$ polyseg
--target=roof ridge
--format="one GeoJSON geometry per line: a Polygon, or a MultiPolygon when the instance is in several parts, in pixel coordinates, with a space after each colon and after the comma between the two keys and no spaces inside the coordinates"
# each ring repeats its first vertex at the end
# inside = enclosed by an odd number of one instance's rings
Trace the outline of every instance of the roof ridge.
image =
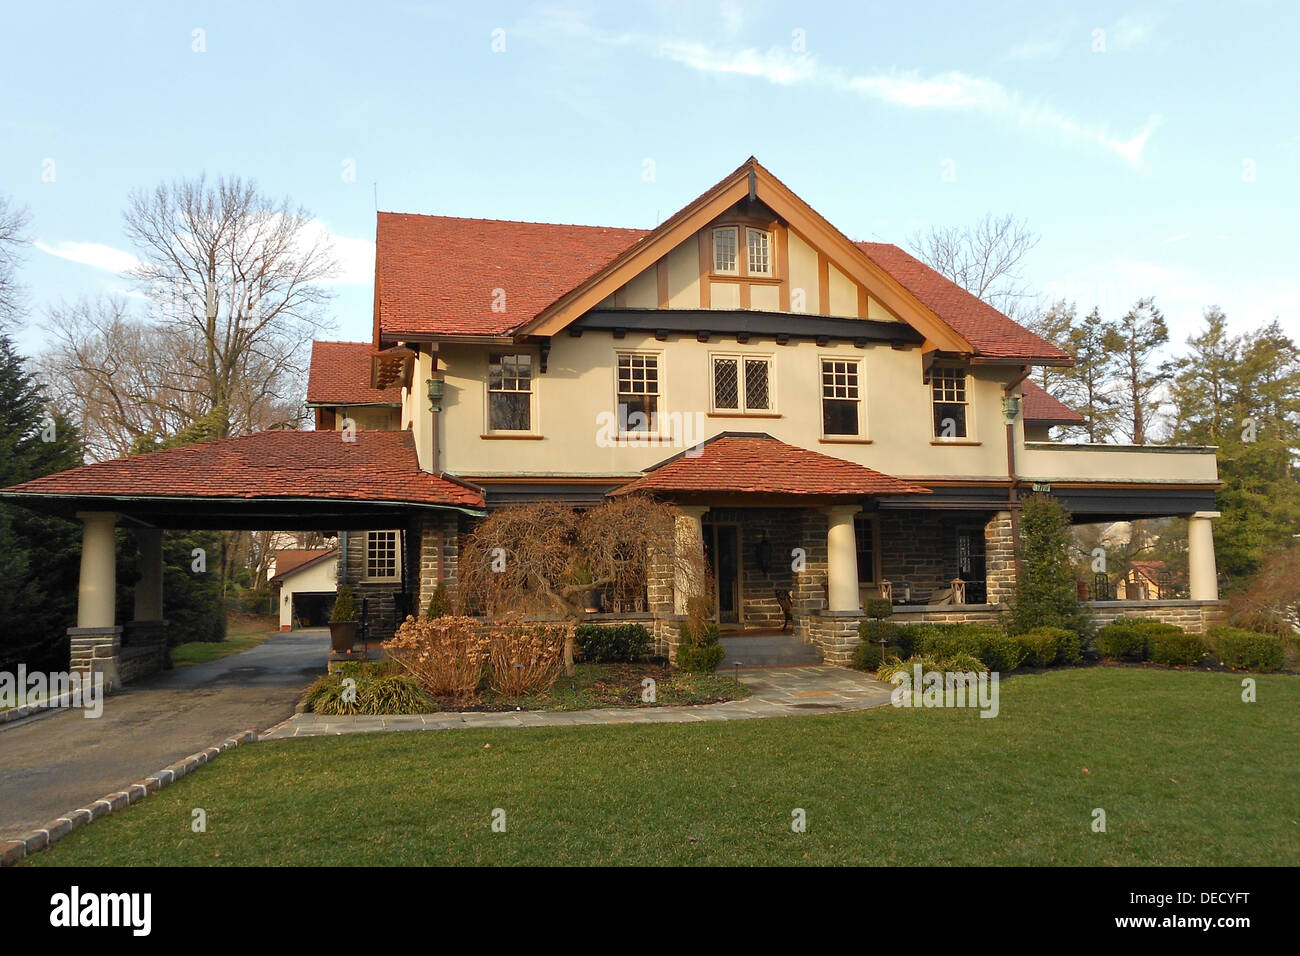
{"type": "Polygon", "coordinates": [[[476,217],[451,216],[438,214],[385,211],[378,211],[376,216],[392,216],[413,217],[461,222],[471,222],[519,225],[553,226],[566,228],[597,229],[629,232],[650,233],[654,229],[643,227],[556,222],[537,220],[524,220],[476,217]]]}

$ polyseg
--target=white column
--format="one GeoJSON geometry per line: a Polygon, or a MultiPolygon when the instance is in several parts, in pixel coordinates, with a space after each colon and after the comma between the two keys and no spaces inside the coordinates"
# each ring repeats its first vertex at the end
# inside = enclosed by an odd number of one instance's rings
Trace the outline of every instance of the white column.
{"type": "Polygon", "coordinates": [[[1220,512],[1197,512],[1189,516],[1188,533],[1189,561],[1189,591],[1191,600],[1219,600],[1212,525],[1212,520],[1220,516],[1220,512]]]}
{"type": "Polygon", "coordinates": [[[839,505],[825,508],[829,520],[828,535],[828,583],[829,611],[855,612],[860,610],[856,541],[853,517],[863,509],[857,505],[839,505]]]}
{"type": "Polygon", "coordinates": [[[116,513],[98,512],[79,512],[76,516],[83,521],[83,536],[79,583],[77,626],[81,628],[115,627],[115,525],[118,517],[116,513]]]}
{"type": "Polygon", "coordinates": [[[687,603],[690,597],[700,592],[703,582],[698,577],[703,568],[704,546],[702,524],[702,516],[709,510],[708,506],[687,505],[678,507],[675,532],[676,550],[674,557],[674,613],[680,615],[687,614],[687,603]]]}
{"type": "Polygon", "coordinates": [[[139,568],[141,576],[134,589],[134,621],[157,621],[163,619],[163,587],[162,532],[159,528],[137,529],[136,536],[139,546],[139,568]]]}

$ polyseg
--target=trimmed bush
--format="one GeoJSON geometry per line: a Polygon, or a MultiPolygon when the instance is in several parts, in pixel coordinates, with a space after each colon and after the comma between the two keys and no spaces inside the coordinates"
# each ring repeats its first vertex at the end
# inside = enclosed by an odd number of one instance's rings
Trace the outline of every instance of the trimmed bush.
{"type": "Polygon", "coordinates": [[[879,620],[887,618],[892,615],[892,603],[882,598],[874,598],[867,600],[864,604],[864,612],[868,618],[879,620]]]}
{"type": "Polygon", "coordinates": [[[717,623],[709,623],[704,626],[698,638],[693,634],[689,624],[683,622],[681,629],[681,640],[677,649],[676,664],[680,670],[692,673],[710,673],[716,670],[725,655],[725,648],[719,643],[720,633],[717,623]]]}
{"type": "Polygon", "coordinates": [[[1057,644],[1057,656],[1054,662],[1055,666],[1072,666],[1081,663],[1084,643],[1083,638],[1075,632],[1059,628],[1060,632],[1057,644]]]}
{"type": "Polygon", "coordinates": [[[1149,653],[1147,636],[1140,628],[1132,626],[1131,622],[1123,622],[1118,620],[1105,626],[1098,631],[1096,638],[1096,646],[1099,653],[1105,658],[1113,660],[1141,661],[1147,659],[1149,653]]]}
{"type": "Polygon", "coordinates": [[[445,583],[439,582],[432,593],[425,610],[425,618],[432,620],[451,615],[453,611],[452,601],[445,583]]]}
{"type": "Polygon", "coordinates": [[[1208,632],[1210,644],[1216,657],[1225,667],[1266,672],[1281,670],[1285,662],[1283,642],[1279,636],[1260,633],[1229,626],[1216,626],[1208,632]]]}
{"type": "Polygon", "coordinates": [[[897,645],[899,641],[900,627],[892,622],[879,620],[867,620],[861,622],[858,630],[860,639],[864,642],[878,646],[883,638],[887,644],[897,645]]]}
{"type": "Polygon", "coordinates": [[[1179,626],[1155,619],[1145,618],[1119,618],[1113,623],[1119,623],[1137,630],[1149,638],[1158,635],[1181,635],[1186,632],[1179,626]]]}
{"type": "Polygon", "coordinates": [[[635,623],[604,626],[591,624],[578,625],[576,636],[577,643],[585,660],[599,663],[608,662],[633,662],[649,656],[651,637],[645,625],[635,623]]]}
{"type": "MultiPolygon", "coordinates": [[[[852,660],[852,666],[856,669],[866,671],[874,671],[878,669],[881,663],[881,649],[879,643],[869,643],[864,641],[854,648],[852,660]]],[[[902,656],[899,646],[890,644],[886,648],[886,658],[898,658],[902,656]]]]}
{"type": "Polygon", "coordinates": [[[1008,673],[1018,668],[1025,660],[1027,651],[1019,638],[996,632],[988,640],[981,655],[977,655],[993,672],[1008,673]]]}
{"type": "Polygon", "coordinates": [[[1057,634],[1053,631],[1065,629],[1048,629],[1044,628],[1020,635],[1017,638],[1025,651],[1025,663],[1032,667],[1043,668],[1051,666],[1055,663],[1058,651],[1059,640],[1057,634]]]}
{"type": "Polygon", "coordinates": [[[979,659],[967,654],[957,654],[941,663],[941,669],[946,672],[984,674],[989,672],[989,668],[979,659]]]}
{"type": "Polygon", "coordinates": [[[1207,649],[1205,642],[1199,635],[1183,633],[1180,629],[1179,633],[1156,633],[1148,637],[1149,656],[1153,662],[1170,665],[1198,665],[1204,657],[1207,649]]]}

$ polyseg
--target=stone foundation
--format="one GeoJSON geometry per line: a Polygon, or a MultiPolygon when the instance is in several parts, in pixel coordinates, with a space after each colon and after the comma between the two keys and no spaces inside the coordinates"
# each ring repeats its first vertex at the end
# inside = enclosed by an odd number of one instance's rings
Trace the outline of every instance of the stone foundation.
{"type": "Polygon", "coordinates": [[[83,679],[90,679],[94,672],[103,672],[105,689],[116,689],[122,682],[119,669],[122,627],[69,628],[71,672],[81,674],[83,679]]]}
{"type": "Polygon", "coordinates": [[[1153,619],[1176,625],[1189,633],[1204,634],[1210,628],[1222,622],[1225,605],[1224,601],[1162,600],[1158,601],[1121,601],[1085,602],[1085,607],[1096,625],[1100,627],[1120,617],[1153,619]]]}
{"type": "Polygon", "coordinates": [[[168,647],[168,621],[164,620],[134,621],[126,624],[123,632],[118,665],[119,675],[125,684],[160,671],[171,669],[170,651],[168,647]]]}
{"type": "Polygon", "coordinates": [[[809,616],[805,621],[805,643],[811,643],[819,649],[824,663],[840,666],[850,666],[854,648],[860,643],[859,626],[864,617],[860,614],[824,611],[809,616]]]}

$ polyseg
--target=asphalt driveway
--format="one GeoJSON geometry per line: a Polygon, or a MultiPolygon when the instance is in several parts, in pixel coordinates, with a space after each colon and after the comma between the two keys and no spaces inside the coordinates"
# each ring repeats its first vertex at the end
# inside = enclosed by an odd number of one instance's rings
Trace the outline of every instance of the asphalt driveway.
{"type": "Polygon", "coordinates": [[[87,720],[81,710],[60,710],[0,730],[0,842],[16,837],[60,815],[116,791],[172,763],[246,729],[264,730],[290,716],[303,688],[325,670],[329,649],[328,629],[313,629],[277,635],[255,648],[212,662],[166,672],[133,684],[106,699],[101,717],[87,720]]]}

